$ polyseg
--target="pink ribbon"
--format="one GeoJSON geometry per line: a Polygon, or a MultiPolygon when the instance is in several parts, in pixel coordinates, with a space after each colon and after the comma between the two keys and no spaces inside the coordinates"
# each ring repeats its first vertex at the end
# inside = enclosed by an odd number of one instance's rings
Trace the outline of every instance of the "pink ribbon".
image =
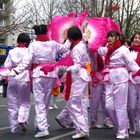
{"type": "Polygon", "coordinates": [[[102,73],[103,73],[104,77],[103,75],[103,81],[105,82],[109,82],[110,79],[109,74],[109,68],[105,68],[102,73]]]}

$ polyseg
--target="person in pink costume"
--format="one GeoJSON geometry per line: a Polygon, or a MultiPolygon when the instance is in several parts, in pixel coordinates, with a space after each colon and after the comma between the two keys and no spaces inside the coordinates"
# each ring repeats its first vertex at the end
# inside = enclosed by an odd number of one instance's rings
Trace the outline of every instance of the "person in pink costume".
{"type": "Polygon", "coordinates": [[[71,43],[68,39],[64,44],[57,43],[56,41],[50,40],[49,42],[47,35],[47,25],[36,25],[32,28],[35,30],[36,40],[31,43],[28,48],[28,53],[23,57],[22,61],[17,67],[12,70],[10,75],[12,75],[20,73],[30,66],[32,70],[33,91],[33,92],[35,103],[35,109],[36,113],[35,120],[35,126],[37,130],[37,132],[35,135],[35,137],[43,137],[49,135],[48,126],[49,128],[47,117],[49,106],[51,94],[53,88],[56,81],[57,76],[58,78],[56,70],[53,71],[48,73],[46,76],[43,71],[40,70],[43,65],[48,64],[53,64],[55,61],[56,56],[58,53],[62,53],[68,51],[71,45],[71,43]]]}
{"type": "MultiPolygon", "coordinates": [[[[57,115],[55,119],[56,119],[57,122],[61,127],[66,128],[72,128],[73,127],[73,123],[71,119],[68,111],[67,106],[65,106],[63,110],[62,108],[62,111],[57,115]]],[[[65,96],[66,92],[66,73],[62,75],[58,72],[58,74],[62,83],[63,83],[63,87],[62,96],[65,100],[67,103],[68,98],[67,100],[65,96]]],[[[65,52],[67,53],[63,53],[63,56],[62,54],[61,58],[65,58],[70,52],[65,52]]]]}
{"type": "MultiPolygon", "coordinates": [[[[129,133],[131,134],[135,134],[138,126],[139,124],[139,122],[138,122],[140,118],[140,78],[138,77],[134,77],[133,78],[132,73],[130,70],[130,78],[128,94],[128,109],[129,125],[129,133]]],[[[130,54],[129,57],[132,57],[140,67],[140,32],[138,32],[134,34],[131,39],[131,45],[129,49],[130,50],[130,54]]]]}
{"type": "MultiPolygon", "coordinates": [[[[26,126],[28,122],[30,107],[30,79],[29,72],[28,68],[23,71],[23,72],[18,75],[17,75],[14,77],[8,77],[7,97],[8,116],[10,124],[10,128],[12,133],[16,133],[18,130],[20,125],[22,131],[26,132],[26,126]]],[[[30,42],[30,38],[28,34],[24,33],[22,33],[18,35],[17,42],[17,47],[9,51],[9,53],[5,61],[4,66],[5,67],[9,68],[10,70],[16,67],[22,61],[22,57],[27,53],[27,48],[30,42]]]]}
{"type": "MultiPolygon", "coordinates": [[[[87,56],[88,55],[87,51],[87,47],[85,43],[82,39],[82,34],[80,29],[76,26],[72,26],[72,27],[68,29],[67,34],[69,39],[73,41],[70,54],[74,63],[71,67],[70,65],[66,70],[67,73],[66,84],[68,86],[67,82],[69,82],[69,84],[71,84],[70,88],[70,92],[69,99],[67,99],[65,110],[65,113],[70,115],[67,116],[70,116],[70,120],[72,120],[74,127],[76,130],[76,134],[72,136],[72,139],[77,139],[90,136],[89,135],[89,132],[88,115],[87,109],[88,105],[88,83],[90,79],[90,75],[88,73],[86,69],[86,65],[88,61],[87,56]],[[68,79],[68,75],[71,74],[71,78],[68,79]],[[67,81],[70,80],[71,82],[67,81]]],[[[61,118],[60,115],[57,119],[61,118]]],[[[66,92],[68,91],[66,86],[66,92]]]]}
{"type": "MultiPolygon", "coordinates": [[[[128,132],[128,116],[127,112],[128,86],[129,76],[128,69],[132,71],[134,75],[138,75],[140,67],[137,64],[130,56],[130,53],[128,49],[123,45],[122,44],[124,43],[122,38],[120,34],[115,30],[112,30],[107,33],[108,45],[105,47],[101,47],[98,49],[98,53],[103,56],[105,57],[105,68],[103,71],[104,76],[103,78],[105,86],[105,106],[108,112],[116,130],[116,138],[120,139],[124,139],[129,137],[128,132]]],[[[91,49],[92,52],[95,52],[95,49],[91,49]]]]}
{"type": "Polygon", "coordinates": [[[100,103],[101,103],[101,107],[103,112],[103,121],[105,128],[113,128],[113,126],[108,113],[105,107],[105,101],[104,88],[104,84],[102,80],[103,74],[102,76],[103,65],[104,67],[103,61],[104,61],[102,56],[99,54],[98,53],[93,55],[89,52],[90,63],[92,71],[91,69],[91,75],[92,81],[90,83],[90,87],[91,103],[91,122],[92,120],[91,128],[102,128],[102,127],[98,122],[98,112],[100,103]]]}
{"type": "Polygon", "coordinates": [[[52,110],[53,109],[57,109],[58,107],[56,102],[58,101],[56,101],[59,95],[59,91],[60,93],[59,89],[61,85],[61,82],[59,78],[58,79],[57,77],[56,82],[54,86],[54,89],[52,91],[52,95],[51,96],[49,109],[52,110]]]}

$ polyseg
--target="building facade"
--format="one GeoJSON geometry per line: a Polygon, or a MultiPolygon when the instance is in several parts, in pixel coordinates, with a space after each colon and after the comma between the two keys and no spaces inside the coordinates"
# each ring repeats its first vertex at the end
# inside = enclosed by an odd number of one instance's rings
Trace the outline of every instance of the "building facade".
{"type": "Polygon", "coordinates": [[[13,0],[0,0],[0,45],[9,45],[7,44],[8,42],[8,35],[12,33],[10,33],[11,29],[12,23],[12,18],[13,4],[13,0]]]}

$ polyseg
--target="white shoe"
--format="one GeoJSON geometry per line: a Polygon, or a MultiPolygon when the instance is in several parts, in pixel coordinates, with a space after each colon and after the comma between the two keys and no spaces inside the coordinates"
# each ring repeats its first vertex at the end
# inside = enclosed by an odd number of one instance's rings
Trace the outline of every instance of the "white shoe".
{"type": "Polygon", "coordinates": [[[15,133],[19,132],[19,128],[17,128],[12,130],[11,129],[11,133],[15,134],[15,133]]]}
{"type": "Polygon", "coordinates": [[[19,123],[19,124],[21,131],[26,132],[27,130],[27,123],[25,122],[23,123],[19,123]]]}
{"type": "Polygon", "coordinates": [[[99,124],[91,124],[91,128],[94,129],[99,129],[104,128],[99,124]]]}
{"type": "Polygon", "coordinates": [[[50,110],[54,109],[54,107],[50,106],[49,107],[50,110]]]}
{"type": "Polygon", "coordinates": [[[118,139],[122,139],[129,138],[129,135],[117,135],[116,138],[118,139]]]}
{"type": "Polygon", "coordinates": [[[133,135],[137,132],[135,131],[133,131],[129,130],[129,134],[133,135]]]}
{"type": "Polygon", "coordinates": [[[55,103],[53,107],[56,109],[58,109],[58,107],[55,103]]]}
{"type": "Polygon", "coordinates": [[[77,139],[87,137],[89,136],[85,133],[81,131],[81,132],[78,133],[72,136],[72,139],[77,139]]]}
{"type": "Polygon", "coordinates": [[[107,128],[111,128],[109,129],[114,128],[114,125],[110,123],[106,123],[103,125],[107,128]]]}
{"type": "Polygon", "coordinates": [[[126,134],[125,138],[129,138],[129,134],[126,134]]]}
{"type": "Polygon", "coordinates": [[[44,130],[44,131],[37,132],[37,134],[33,137],[37,138],[44,137],[48,135],[49,135],[49,134],[48,130],[44,130]]]}

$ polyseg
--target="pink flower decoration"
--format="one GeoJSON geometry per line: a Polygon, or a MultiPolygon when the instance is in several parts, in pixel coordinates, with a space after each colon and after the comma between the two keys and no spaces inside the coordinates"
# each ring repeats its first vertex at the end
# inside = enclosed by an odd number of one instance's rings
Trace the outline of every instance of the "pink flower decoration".
{"type": "Polygon", "coordinates": [[[87,28],[85,34],[86,32],[86,38],[89,44],[89,46],[91,49],[92,47],[94,51],[99,48],[99,47],[104,45],[105,41],[106,34],[104,26],[103,27],[100,20],[93,19],[95,18],[90,18],[88,21],[88,23],[87,28]]]}
{"type": "Polygon", "coordinates": [[[92,49],[93,47],[94,52],[98,47],[103,46],[107,43],[107,35],[108,31],[112,30],[116,30],[120,33],[121,33],[119,25],[114,21],[110,18],[108,17],[94,18],[95,17],[91,18],[88,20],[87,31],[88,33],[89,31],[89,35],[87,41],[88,39],[89,45],[92,49]]]}
{"type": "Polygon", "coordinates": [[[85,12],[79,13],[79,16],[75,18],[74,22],[74,26],[75,25],[79,27],[81,27],[83,24],[87,19],[87,18],[89,11],[87,10],[83,11],[85,12]]]}
{"type": "Polygon", "coordinates": [[[73,25],[73,22],[75,14],[73,11],[72,13],[71,13],[67,16],[55,16],[52,20],[49,26],[48,32],[48,36],[50,40],[54,40],[60,43],[63,43],[66,38],[66,33],[68,28],[73,25]]]}

